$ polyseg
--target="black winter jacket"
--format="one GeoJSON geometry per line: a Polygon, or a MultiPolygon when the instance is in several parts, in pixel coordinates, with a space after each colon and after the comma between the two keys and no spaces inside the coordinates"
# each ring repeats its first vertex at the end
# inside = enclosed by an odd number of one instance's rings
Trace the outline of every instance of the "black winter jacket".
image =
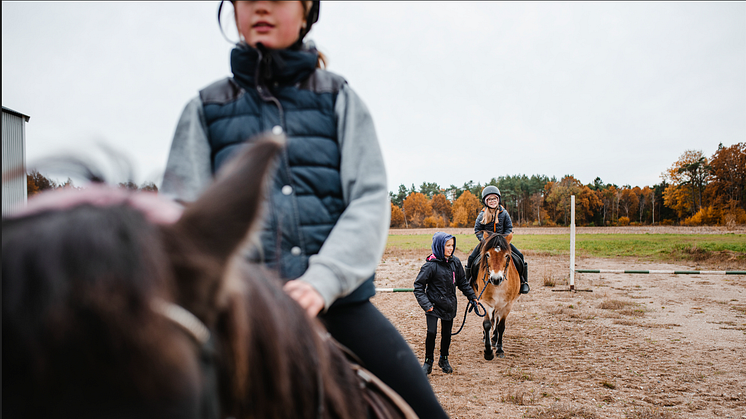
{"type": "Polygon", "coordinates": [[[481,241],[485,232],[493,233],[494,232],[506,235],[512,233],[513,227],[511,218],[506,210],[502,207],[500,207],[500,211],[497,215],[497,226],[494,222],[487,224],[482,224],[482,220],[484,215],[484,209],[479,213],[475,222],[474,231],[477,238],[481,241]]]}
{"type": "Polygon", "coordinates": [[[453,320],[457,312],[457,299],[455,291],[457,286],[469,300],[476,300],[477,297],[465,277],[464,270],[460,261],[456,256],[445,261],[430,255],[421,269],[414,283],[414,293],[420,306],[427,312],[432,306],[434,310],[428,314],[434,315],[443,320],[453,320]]]}

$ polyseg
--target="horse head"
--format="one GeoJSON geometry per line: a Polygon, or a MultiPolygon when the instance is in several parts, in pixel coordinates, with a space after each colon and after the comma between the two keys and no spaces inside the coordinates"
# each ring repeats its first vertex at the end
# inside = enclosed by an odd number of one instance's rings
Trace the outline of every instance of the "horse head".
{"type": "Polygon", "coordinates": [[[381,397],[372,401],[370,388],[353,369],[340,348],[334,345],[318,319],[308,317],[303,309],[283,291],[279,277],[247,262],[240,254],[262,209],[262,191],[283,140],[275,136],[249,140],[196,201],[183,207],[156,194],[92,185],[82,190],[56,190],[33,197],[24,210],[2,220],[2,253],[3,413],[10,417],[46,418],[51,417],[140,417],[144,418],[245,417],[301,418],[334,417],[345,419],[366,417],[368,406],[396,408],[381,397]]]}
{"type": "Polygon", "coordinates": [[[2,220],[2,326],[4,341],[2,356],[6,386],[4,409],[10,417],[120,417],[189,417],[205,409],[205,368],[201,351],[225,308],[229,260],[243,242],[261,208],[261,193],[268,170],[283,142],[273,138],[255,140],[234,158],[199,199],[183,208],[153,193],[137,192],[94,185],[79,191],[68,189],[42,193],[30,199],[26,208],[2,220]]]}
{"type": "Polygon", "coordinates": [[[510,240],[512,236],[507,236],[495,233],[492,233],[481,242],[481,251],[480,272],[484,272],[484,276],[488,278],[489,282],[496,286],[500,285],[507,277],[507,273],[510,262],[511,254],[510,240]]]}

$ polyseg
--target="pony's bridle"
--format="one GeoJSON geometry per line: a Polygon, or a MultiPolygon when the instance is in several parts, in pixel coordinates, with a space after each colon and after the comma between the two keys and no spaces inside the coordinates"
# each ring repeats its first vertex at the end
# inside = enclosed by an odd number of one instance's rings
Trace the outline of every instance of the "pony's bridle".
{"type": "MultiPolygon", "coordinates": [[[[506,258],[506,263],[504,268],[503,271],[504,272],[503,279],[500,280],[495,284],[492,285],[499,286],[502,282],[507,276],[508,268],[511,261],[512,257],[509,253],[506,258]]],[[[486,289],[488,269],[487,271],[486,269],[483,278],[483,280],[484,286],[486,289]]],[[[480,295],[481,297],[481,292],[480,295]]]]}
{"type": "Polygon", "coordinates": [[[174,323],[178,325],[186,331],[198,344],[203,345],[207,343],[210,338],[210,333],[206,325],[193,314],[179,305],[160,299],[154,299],[151,304],[152,309],[174,323]]]}
{"type": "Polygon", "coordinates": [[[157,298],[151,301],[151,309],[178,326],[195,341],[198,353],[198,360],[203,380],[207,383],[213,383],[204,387],[200,396],[201,419],[215,419],[219,417],[220,401],[217,377],[216,353],[214,339],[206,325],[196,316],[186,309],[174,303],[157,298]]]}

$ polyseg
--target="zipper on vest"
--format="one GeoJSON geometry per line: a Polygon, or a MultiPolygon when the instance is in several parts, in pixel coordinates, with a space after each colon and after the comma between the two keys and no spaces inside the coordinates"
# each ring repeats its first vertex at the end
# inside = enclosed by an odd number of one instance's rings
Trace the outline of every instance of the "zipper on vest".
{"type": "Polygon", "coordinates": [[[270,63],[265,58],[265,57],[269,58],[271,56],[265,56],[262,51],[262,48],[257,48],[259,59],[255,72],[255,76],[256,88],[260,98],[266,102],[272,102],[278,107],[278,114],[280,122],[280,126],[285,130],[284,111],[280,102],[271,92],[269,88],[266,85],[262,76],[261,71],[264,66],[270,66],[270,63]]]}

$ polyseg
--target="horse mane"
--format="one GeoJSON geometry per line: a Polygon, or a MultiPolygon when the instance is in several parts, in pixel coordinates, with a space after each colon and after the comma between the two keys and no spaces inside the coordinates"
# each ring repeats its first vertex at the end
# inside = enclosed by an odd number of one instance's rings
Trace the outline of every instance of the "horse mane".
{"type": "Polygon", "coordinates": [[[220,315],[216,328],[221,339],[220,345],[230,352],[222,360],[220,368],[223,377],[232,377],[230,381],[223,381],[224,393],[228,395],[226,415],[237,417],[312,418],[322,417],[355,418],[367,416],[360,393],[348,391],[358,385],[344,356],[326,337],[327,333],[318,320],[309,318],[300,306],[283,291],[278,278],[257,266],[241,262],[232,273],[235,291],[231,293],[229,308],[220,315]]]}
{"type": "Polygon", "coordinates": [[[71,409],[83,417],[109,416],[119,409],[134,408],[123,401],[129,399],[142,400],[150,411],[156,411],[164,396],[188,399],[193,391],[187,383],[193,383],[197,372],[196,366],[184,362],[184,357],[195,358],[183,334],[150,309],[150,302],[156,298],[170,298],[170,272],[163,267],[164,252],[159,245],[158,231],[139,211],[124,205],[109,207],[82,205],[70,209],[54,210],[2,221],[2,322],[4,342],[3,358],[5,387],[4,404],[10,416],[31,417],[53,416],[71,409]]]}

